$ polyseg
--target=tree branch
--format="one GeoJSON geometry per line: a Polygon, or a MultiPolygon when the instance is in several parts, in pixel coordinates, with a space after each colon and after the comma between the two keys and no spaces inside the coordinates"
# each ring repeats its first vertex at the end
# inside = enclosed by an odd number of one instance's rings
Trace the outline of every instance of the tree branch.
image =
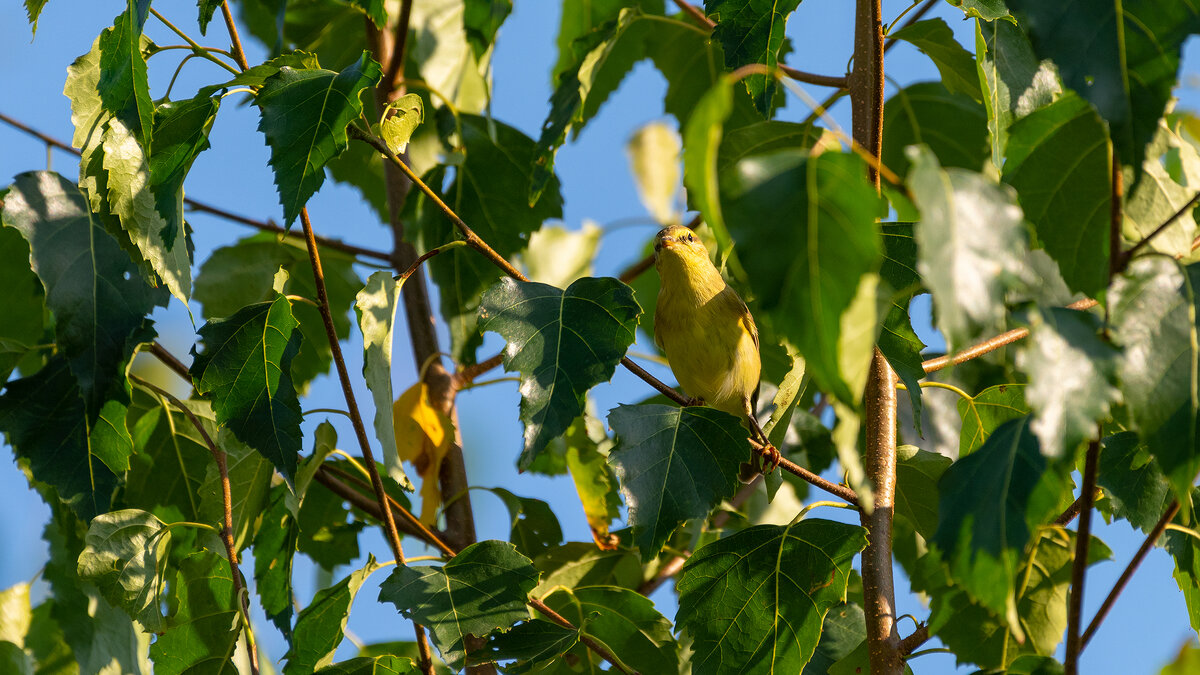
{"type": "Polygon", "coordinates": [[[232,502],[230,482],[225,452],[216,445],[201,422],[190,409],[172,394],[140,377],[130,374],[129,379],[168,400],[189,419],[200,435],[217,465],[221,484],[223,509],[223,524],[220,533],[220,538],[225,547],[233,585],[234,601],[239,604],[241,618],[246,636],[252,675],[258,675],[259,671],[257,650],[250,626],[249,616],[248,595],[239,567],[238,552],[233,537],[232,502]]]}
{"type": "Polygon", "coordinates": [[[242,71],[248,70],[249,67],[232,14],[229,7],[228,0],[224,0],[221,6],[223,18],[232,44],[232,51],[234,59],[238,64],[242,71]]]}
{"type": "Polygon", "coordinates": [[[1169,218],[1140,240],[1131,248],[1123,253],[1112,252],[1113,258],[1119,258],[1117,272],[1123,271],[1137,252],[1147,245],[1157,236],[1193,208],[1200,199],[1200,192],[1197,192],[1191,199],[1169,218]]]}
{"type": "Polygon", "coordinates": [[[1130,562],[1117,580],[1094,617],[1083,634],[1081,641],[1080,652],[1086,647],[1111,609],[1116,600],[1140,564],[1165,530],[1168,523],[1173,519],[1180,509],[1179,501],[1173,501],[1148,535],[1130,562]]]}
{"type": "MultiPolygon", "coordinates": [[[[285,229],[268,220],[260,220],[252,219],[194,199],[185,197],[184,204],[192,210],[207,213],[234,222],[285,236],[302,239],[303,233],[285,229]]],[[[0,113],[0,121],[14,128],[38,139],[50,146],[70,153],[78,157],[82,152],[66,143],[41,132],[7,115],[0,113]]],[[[318,236],[317,241],[322,247],[335,249],[352,255],[372,258],[386,262],[392,262],[390,254],[346,243],[339,240],[318,236]]]]}
{"type": "MultiPolygon", "coordinates": [[[[1029,330],[1025,328],[1011,330],[979,343],[952,355],[946,355],[924,361],[922,365],[926,374],[931,373],[951,365],[957,365],[983,355],[1024,338],[1029,335],[1029,330]]],[[[1094,299],[1084,299],[1068,305],[1067,309],[1082,310],[1090,309],[1098,304],[1094,299]]]]}
{"type": "Polygon", "coordinates": [[[1088,548],[1090,541],[1091,519],[1091,499],[1094,495],[1096,486],[1098,458],[1100,445],[1099,441],[1094,441],[1089,444],[1086,454],[1082,488],[1080,497],[1085,501],[1081,506],[1075,551],[1072,568],[1068,613],[1068,623],[1066,639],[1065,675],[1076,675],[1078,671],[1078,658],[1081,650],[1080,629],[1085,578],[1088,561],[1088,548]]]}

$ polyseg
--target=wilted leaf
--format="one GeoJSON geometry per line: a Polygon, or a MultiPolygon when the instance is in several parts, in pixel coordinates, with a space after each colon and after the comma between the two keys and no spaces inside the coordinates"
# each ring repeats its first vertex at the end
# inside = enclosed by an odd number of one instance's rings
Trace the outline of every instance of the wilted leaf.
{"type": "Polygon", "coordinates": [[[429,397],[429,388],[425,382],[418,382],[399,396],[392,406],[392,418],[394,430],[394,440],[399,459],[413,463],[422,479],[421,494],[422,502],[421,521],[427,524],[434,524],[442,499],[439,477],[441,464],[454,440],[455,432],[451,418],[432,406],[429,397]]]}

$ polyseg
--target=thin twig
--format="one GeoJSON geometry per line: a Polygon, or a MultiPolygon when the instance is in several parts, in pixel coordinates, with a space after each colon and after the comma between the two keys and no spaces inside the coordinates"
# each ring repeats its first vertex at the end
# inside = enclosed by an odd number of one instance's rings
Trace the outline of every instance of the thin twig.
{"type": "Polygon", "coordinates": [[[930,639],[929,629],[927,624],[921,623],[913,633],[901,640],[899,650],[902,657],[906,657],[916,651],[922,645],[930,639]]]}
{"type": "Polygon", "coordinates": [[[130,374],[129,379],[168,400],[189,419],[200,435],[217,465],[221,484],[223,508],[223,525],[219,535],[226,550],[228,563],[230,568],[235,602],[239,603],[244,630],[246,634],[251,672],[255,675],[259,673],[257,648],[250,627],[248,597],[239,567],[238,552],[233,536],[232,502],[231,489],[225,452],[216,445],[199,419],[190,408],[169,392],[140,377],[130,374]]]}
{"type": "MultiPolygon", "coordinates": [[[[1065,526],[1071,523],[1080,513],[1086,501],[1082,493],[1058,516],[1054,519],[1053,524],[1060,526],[1065,526]]],[[[1098,491],[1093,493],[1092,502],[1100,497],[1098,491]]]]}
{"type": "MultiPolygon", "coordinates": [[[[184,197],[184,204],[192,210],[207,213],[229,221],[286,236],[303,239],[303,234],[298,231],[288,230],[268,220],[260,220],[249,218],[195,199],[184,197]]],[[[0,113],[0,121],[14,128],[38,139],[50,146],[70,153],[76,156],[81,156],[81,152],[67,143],[37,130],[7,115],[0,113]]],[[[372,258],[386,262],[391,262],[390,254],[350,244],[318,235],[317,240],[322,247],[335,249],[353,255],[372,258]]]]}
{"type": "Polygon", "coordinates": [[[1148,535],[1111,590],[1083,634],[1081,641],[1080,652],[1086,647],[1124,588],[1140,564],[1166,528],[1167,524],[1173,519],[1180,509],[1180,503],[1176,500],[1169,505],[1166,511],[1148,535]]]}
{"type": "Polygon", "coordinates": [[[455,384],[455,388],[461,388],[491,370],[498,366],[502,363],[504,354],[499,353],[474,365],[465,367],[457,371],[454,376],[455,384]]]}
{"type": "Polygon", "coordinates": [[[223,18],[232,44],[232,52],[235,60],[243,71],[248,70],[249,65],[245,55],[235,23],[227,0],[225,0],[221,6],[223,18]]]}
{"type": "MultiPolygon", "coordinates": [[[[951,355],[946,355],[924,361],[922,365],[925,373],[931,373],[951,365],[957,365],[983,355],[1024,338],[1029,335],[1029,331],[1026,327],[1011,330],[984,341],[951,355]]],[[[1067,309],[1082,310],[1090,309],[1098,304],[1094,299],[1084,299],[1068,305],[1067,309]]]]}
{"type": "Polygon", "coordinates": [[[684,13],[693,18],[696,22],[710,30],[715,29],[716,23],[707,17],[701,9],[683,0],[673,0],[674,4],[684,13]]]}
{"type": "Polygon", "coordinates": [[[1117,271],[1123,271],[1135,254],[1141,249],[1147,245],[1158,235],[1193,208],[1200,199],[1200,192],[1197,192],[1191,199],[1169,218],[1144,237],[1128,250],[1123,253],[1114,251],[1110,254],[1119,258],[1119,266],[1117,271]]]}
{"type": "Polygon", "coordinates": [[[395,277],[395,280],[401,283],[405,282],[419,267],[423,263],[433,257],[445,251],[464,246],[466,242],[458,240],[443,245],[430,250],[420,256],[403,272],[395,277]]]}
{"type": "Polygon", "coordinates": [[[847,86],[847,77],[843,75],[841,76],[830,76],[811,73],[780,64],[778,67],[780,71],[792,79],[812,85],[830,87],[838,89],[845,89],[847,86]]]}
{"type": "MultiPolygon", "coordinates": [[[[579,640],[595,653],[613,665],[616,670],[627,675],[638,675],[631,671],[605,647],[586,634],[580,634],[579,640]]],[[[539,599],[531,598],[527,603],[532,607],[560,626],[569,630],[578,630],[571,622],[556,612],[539,599]]]]}
{"type": "Polygon", "coordinates": [[[1066,637],[1066,652],[1064,666],[1066,675],[1075,675],[1078,671],[1078,658],[1082,647],[1079,634],[1082,614],[1082,605],[1088,559],[1092,512],[1090,500],[1094,495],[1097,477],[1098,458],[1100,445],[1099,441],[1091,441],[1086,452],[1081,495],[1085,500],[1081,507],[1071,578],[1070,593],[1068,605],[1068,623],[1066,637]]]}
{"type": "Polygon", "coordinates": [[[188,367],[169,352],[158,342],[152,342],[148,350],[153,356],[182,378],[185,382],[192,383],[192,379],[188,367]]]}

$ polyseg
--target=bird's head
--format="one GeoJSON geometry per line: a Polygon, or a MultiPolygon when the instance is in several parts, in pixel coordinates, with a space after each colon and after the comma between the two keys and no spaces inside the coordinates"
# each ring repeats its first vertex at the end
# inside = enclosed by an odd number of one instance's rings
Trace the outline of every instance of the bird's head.
{"type": "Polygon", "coordinates": [[[660,259],[666,256],[677,256],[686,260],[709,260],[706,248],[697,235],[689,228],[677,225],[666,227],[658,232],[655,239],[655,246],[656,258],[660,259]]]}

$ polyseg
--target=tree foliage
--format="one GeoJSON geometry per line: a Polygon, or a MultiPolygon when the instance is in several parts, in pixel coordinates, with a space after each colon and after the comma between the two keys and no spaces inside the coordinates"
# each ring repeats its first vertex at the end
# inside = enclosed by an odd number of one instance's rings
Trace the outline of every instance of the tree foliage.
{"type": "MultiPolygon", "coordinates": [[[[200,2],[192,9],[131,0],[69,67],[65,79],[79,170],[20,172],[0,192],[0,431],[31,487],[49,505],[47,598],[32,606],[28,583],[0,592],[0,671],[65,672],[258,672],[255,631],[277,630],[287,645],[283,673],[434,673],[438,669],[532,673],[899,673],[920,643],[936,638],[962,663],[1007,673],[1057,672],[1059,645],[1080,635],[1071,607],[1088,566],[1113,555],[1088,529],[1095,512],[1141,531],[1169,552],[1193,629],[1200,630],[1200,569],[1194,498],[1200,463],[1200,259],[1192,252],[1200,174],[1200,119],[1171,103],[1185,41],[1200,30],[1197,0],[1098,2],[956,0],[975,35],[964,43],[942,17],[889,26],[887,38],[923,53],[938,79],[893,87],[878,118],[861,123],[884,82],[859,43],[850,76],[818,77],[797,69],[785,30],[807,11],[798,1],[714,0],[669,11],[662,0],[564,1],[544,122],[534,135],[491,115],[491,59],[514,7],[511,0],[200,2]],[[698,213],[690,225],[757,320],[764,383],[757,413],[783,464],[764,480],[737,481],[768,450],[741,419],[691,401],[636,365],[638,333],[652,334],[655,283],[645,267],[596,274],[599,230],[561,228],[566,187],[554,167],[643,60],[666,81],[660,105],[674,122],[647,124],[629,144],[636,182],[654,223],[677,224],[686,205],[698,213]],[[184,196],[190,173],[228,117],[258,124],[285,227],[239,218],[268,232],[197,251],[184,196]],[[544,500],[514,493],[466,471],[463,456],[505,453],[520,471],[570,476],[594,541],[564,541],[565,518],[544,500]],[[458,399],[501,364],[519,383],[520,448],[460,433],[490,421],[459,416],[458,399]],[[385,247],[342,243],[337,223],[307,214],[328,174],[372,206],[385,247]],[[790,79],[845,88],[854,102],[854,143],[824,117],[800,121],[787,104],[790,79]],[[929,608],[902,647],[877,635],[894,557],[929,608]],[[394,607],[397,638],[420,630],[419,642],[344,647],[351,611],[366,602],[394,607]],[[158,90],[158,55],[176,48],[222,67],[193,91],[158,90]],[[189,355],[159,345],[152,314],[175,303],[188,309],[195,333],[189,355]],[[343,393],[354,434],[340,442],[330,423],[304,425],[314,390],[343,393]],[[210,38],[238,28],[270,51],[262,63],[193,42],[177,24],[210,38]],[[507,510],[508,541],[475,539],[470,503],[499,498],[507,510]],[[310,602],[295,597],[292,567],[304,555],[330,574],[310,602]],[[638,379],[603,413],[596,394],[625,369],[638,379]],[[359,534],[380,526],[393,555],[361,552],[359,534]],[[947,377],[924,343],[942,340],[961,364],[947,377]],[[952,433],[928,433],[929,408],[957,419],[952,433]],[[188,46],[158,46],[146,33],[168,25],[188,46]],[[930,331],[909,310],[923,293],[933,302],[930,331]],[[343,352],[361,338],[362,374],[348,372],[343,352]],[[664,617],[652,593],[674,593],[679,612],[664,617]],[[863,517],[811,517],[816,507],[842,506],[863,517]],[[930,400],[929,386],[955,392],[956,410],[930,400]],[[251,625],[250,602],[259,602],[272,626],[251,625]],[[407,544],[435,551],[421,564],[404,556],[407,544]],[[157,356],[166,375],[134,368],[157,356]],[[903,388],[899,427],[891,387],[903,388]],[[376,571],[380,593],[360,593],[376,571]]],[[[33,30],[47,2],[25,2],[33,30]]]]}

